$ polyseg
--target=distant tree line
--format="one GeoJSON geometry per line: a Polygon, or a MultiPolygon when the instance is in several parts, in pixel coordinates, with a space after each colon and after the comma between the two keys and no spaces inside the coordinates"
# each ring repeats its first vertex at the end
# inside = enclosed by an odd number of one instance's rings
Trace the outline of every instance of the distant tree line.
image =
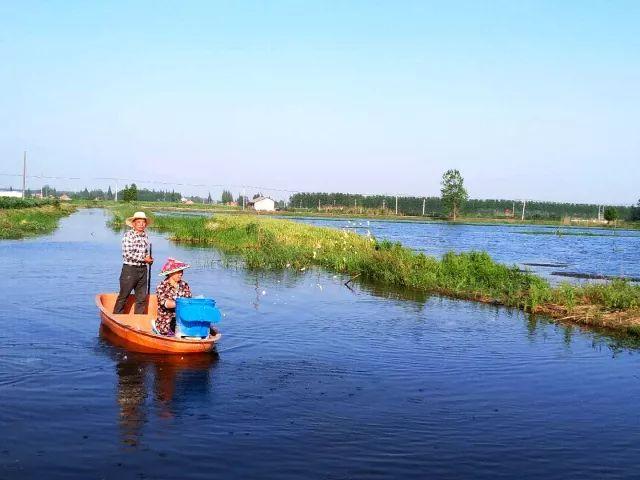
{"type": "MultiPolygon", "coordinates": [[[[178,202],[181,200],[182,196],[180,192],[160,190],[139,189],[135,183],[130,184],[118,191],[118,200],[123,201],[155,201],[178,202]]],[[[58,193],[67,193],[72,199],[89,200],[115,200],[115,195],[110,186],[106,192],[101,189],[94,189],[90,190],[86,188],[77,192],[58,192],[53,188],[46,186],[42,188],[44,197],[50,195],[57,196],[58,193]]]]}
{"type": "MultiPolygon", "coordinates": [[[[290,196],[288,208],[327,209],[333,207],[361,207],[367,209],[384,209],[390,213],[395,212],[396,196],[313,192],[315,193],[297,193],[290,196]]],[[[596,218],[598,213],[598,205],[573,203],[526,201],[526,219],[538,219],[559,220],[567,216],[579,218],[596,218]]],[[[521,201],[502,199],[468,199],[464,204],[462,211],[465,216],[486,217],[512,216],[520,217],[523,205],[521,201]]],[[[448,210],[440,197],[430,197],[398,196],[398,213],[404,215],[422,215],[424,201],[425,215],[432,217],[444,217],[448,215],[448,210]]],[[[618,218],[640,220],[640,200],[636,207],[618,206],[613,207],[617,212],[618,218]]]]}

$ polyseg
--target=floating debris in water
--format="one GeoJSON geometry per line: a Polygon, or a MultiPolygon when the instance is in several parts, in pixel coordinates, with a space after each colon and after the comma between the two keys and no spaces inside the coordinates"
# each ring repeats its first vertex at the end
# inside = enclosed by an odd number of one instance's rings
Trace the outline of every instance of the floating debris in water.
{"type": "Polygon", "coordinates": [[[611,280],[622,280],[632,282],[640,282],[640,277],[624,276],[608,275],[600,274],[596,274],[577,272],[562,272],[558,271],[556,272],[552,272],[551,275],[584,279],[611,280]]]}
{"type": "Polygon", "coordinates": [[[530,262],[526,262],[522,264],[528,266],[548,267],[563,268],[568,266],[568,264],[566,263],[546,263],[530,262]]]}

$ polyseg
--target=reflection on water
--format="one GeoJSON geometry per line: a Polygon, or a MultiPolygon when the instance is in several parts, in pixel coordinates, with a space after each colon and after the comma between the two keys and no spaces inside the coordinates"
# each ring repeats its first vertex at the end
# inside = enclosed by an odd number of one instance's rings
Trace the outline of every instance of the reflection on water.
{"type": "Polygon", "coordinates": [[[117,377],[117,402],[119,406],[120,424],[123,443],[134,447],[140,443],[143,428],[149,416],[154,414],[161,419],[172,419],[175,415],[175,404],[180,402],[180,395],[188,391],[188,396],[201,395],[205,396],[211,391],[211,372],[219,358],[217,353],[182,355],[166,355],[138,353],[128,349],[128,342],[114,334],[108,329],[101,326],[100,335],[105,343],[104,349],[115,362],[117,377]],[[149,406],[148,398],[154,402],[149,406]]]}

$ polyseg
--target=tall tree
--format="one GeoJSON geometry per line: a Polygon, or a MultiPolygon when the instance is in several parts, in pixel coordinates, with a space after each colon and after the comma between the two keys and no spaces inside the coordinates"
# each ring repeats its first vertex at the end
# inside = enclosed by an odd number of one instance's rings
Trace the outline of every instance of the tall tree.
{"type": "Polygon", "coordinates": [[[464,189],[463,179],[460,173],[457,169],[451,169],[446,171],[443,175],[441,183],[442,186],[441,191],[442,202],[449,212],[455,222],[457,215],[468,198],[468,194],[465,188],[464,189]]]}
{"type": "Polygon", "coordinates": [[[135,183],[132,183],[131,186],[125,186],[125,188],[123,191],[123,200],[126,202],[137,201],[138,197],[138,191],[137,187],[135,183]]]}
{"type": "Polygon", "coordinates": [[[233,202],[233,196],[231,192],[227,190],[223,190],[221,200],[223,204],[225,204],[233,202]]]}
{"type": "Polygon", "coordinates": [[[604,211],[604,219],[609,223],[618,219],[618,210],[613,207],[606,207],[604,211]]]}
{"type": "Polygon", "coordinates": [[[637,206],[632,206],[630,209],[629,215],[629,219],[633,221],[637,221],[640,220],[640,200],[638,200],[637,206]]]}

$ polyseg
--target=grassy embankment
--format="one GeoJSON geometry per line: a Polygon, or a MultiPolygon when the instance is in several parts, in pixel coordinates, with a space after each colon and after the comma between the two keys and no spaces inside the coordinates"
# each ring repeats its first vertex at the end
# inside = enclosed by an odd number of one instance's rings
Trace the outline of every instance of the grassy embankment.
{"type": "MultiPolygon", "coordinates": [[[[554,318],[640,334],[640,287],[622,281],[600,284],[550,286],[547,281],[528,272],[494,262],[486,252],[448,253],[440,260],[385,241],[381,242],[349,232],[311,226],[288,221],[255,216],[219,215],[213,218],[156,217],[154,228],[170,233],[173,240],[180,242],[211,245],[226,253],[240,256],[249,268],[270,269],[290,268],[300,270],[314,266],[383,284],[419,290],[451,297],[519,308],[529,312],[545,314],[554,318]]],[[[114,210],[114,222],[119,225],[132,210],[114,210]]]]}
{"type": "Polygon", "coordinates": [[[0,239],[18,239],[26,237],[50,233],[57,228],[58,223],[61,218],[70,214],[76,210],[74,206],[67,204],[62,204],[56,201],[28,199],[0,198],[0,239]]]}

